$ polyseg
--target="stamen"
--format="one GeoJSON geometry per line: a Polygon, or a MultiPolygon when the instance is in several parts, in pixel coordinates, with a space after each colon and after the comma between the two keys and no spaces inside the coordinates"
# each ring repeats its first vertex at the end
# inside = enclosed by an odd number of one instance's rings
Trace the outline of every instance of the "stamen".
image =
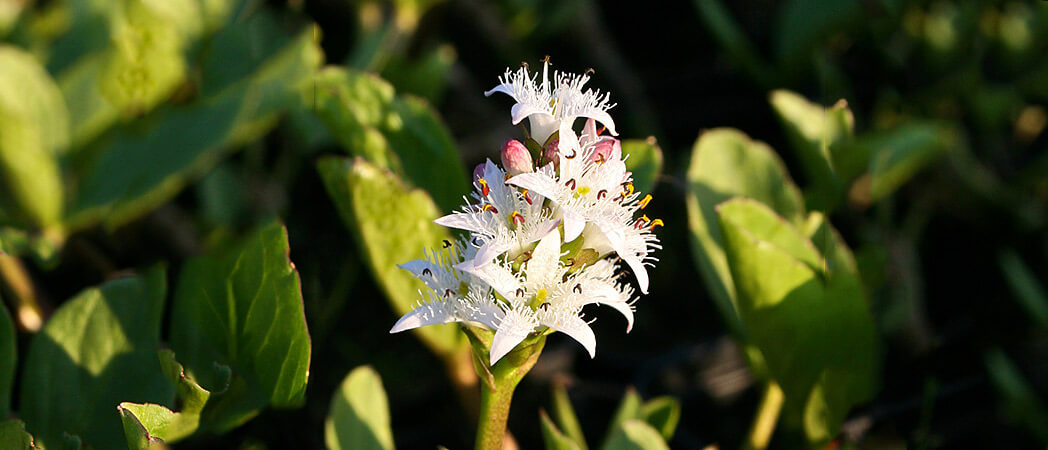
{"type": "Polygon", "coordinates": [[[651,221],[649,229],[650,231],[654,231],[655,226],[664,226],[664,222],[660,219],[653,219],[655,220],[651,221]]]}
{"type": "Polygon", "coordinates": [[[482,211],[489,211],[496,214],[498,213],[498,209],[491,204],[484,204],[482,208],[482,211]]]}
{"type": "Polygon", "coordinates": [[[450,289],[446,289],[445,294],[444,292],[443,298],[447,299],[448,298],[455,293],[450,289]]]}
{"type": "Polygon", "coordinates": [[[540,305],[541,310],[542,308],[544,312],[548,311],[550,304],[549,302],[545,302],[540,305]]]}
{"type": "Polygon", "coordinates": [[[576,186],[576,182],[575,179],[569,179],[565,184],[565,186],[569,187],[571,190],[575,190],[576,186]]]}
{"type": "Polygon", "coordinates": [[[640,209],[644,209],[649,204],[652,199],[652,195],[648,194],[639,202],[639,205],[640,209]]]}
{"type": "Polygon", "coordinates": [[[513,211],[509,216],[509,219],[512,224],[519,226],[525,222],[525,218],[517,211],[513,211]]]}
{"type": "Polygon", "coordinates": [[[595,73],[595,69],[591,68],[587,68],[584,74],[589,75],[594,75],[595,73]]]}
{"type": "Polygon", "coordinates": [[[526,293],[526,291],[522,288],[518,288],[516,292],[517,297],[524,297],[526,293]]]}
{"type": "Polygon", "coordinates": [[[605,189],[601,189],[603,190],[598,191],[597,195],[597,199],[602,199],[608,196],[608,191],[605,189]]]}
{"type": "Polygon", "coordinates": [[[629,196],[633,194],[634,192],[634,186],[630,181],[629,183],[628,181],[621,184],[624,188],[624,192],[623,196],[629,196]]]}
{"type": "Polygon", "coordinates": [[[446,239],[442,241],[443,248],[448,248],[452,246],[452,244],[448,239],[447,241],[446,239]]]}
{"type": "Polygon", "coordinates": [[[533,203],[532,199],[530,197],[529,193],[527,189],[522,189],[522,194],[525,201],[530,205],[534,204],[533,203]]]}
{"type": "Polygon", "coordinates": [[[563,156],[567,159],[574,159],[577,155],[577,151],[574,149],[572,149],[572,153],[569,155],[565,155],[563,156]]]}
{"type": "Polygon", "coordinates": [[[432,276],[432,273],[430,269],[429,268],[425,268],[421,273],[422,275],[427,276],[432,276]]]}
{"type": "Polygon", "coordinates": [[[578,294],[582,294],[582,289],[581,284],[576,284],[573,289],[573,293],[574,292],[578,294]]]}
{"type": "Polygon", "coordinates": [[[481,187],[481,191],[482,195],[486,197],[487,196],[489,195],[490,191],[488,184],[486,180],[482,178],[478,178],[477,182],[479,183],[481,187]]]}

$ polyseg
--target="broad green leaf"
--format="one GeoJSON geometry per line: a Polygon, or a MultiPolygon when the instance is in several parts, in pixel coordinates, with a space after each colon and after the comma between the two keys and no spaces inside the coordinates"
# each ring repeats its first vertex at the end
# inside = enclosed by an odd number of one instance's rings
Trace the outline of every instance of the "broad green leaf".
{"type": "Polygon", "coordinates": [[[692,248],[705,284],[731,327],[736,333],[745,334],[735,310],[735,289],[724,253],[721,234],[715,207],[722,202],[737,196],[752,198],[768,205],[791,223],[799,223],[803,218],[804,204],[799,191],[790,178],[781,160],[766,144],[754,140],[734,129],[721,128],[708,131],[701,135],[693,148],[691,160],[687,175],[687,201],[689,224],[692,234],[692,248]]]}
{"type": "Polygon", "coordinates": [[[312,100],[306,100],[316,106],[315,111],[338,141],[350,154],[363,158],[381,167],[390,170],[415,187],[423,188],[432,195],[443,211],[455,210],[461,202],[461,197],[469,190],[468,177],[449,132],[429,105],[416,97],[396,95],[388,83],[373,75],[331,67],[324,70],[317,77],[312,100]]]}
{"type": "MultiPolygon", "coordinates": [[[[185,372],[183,366],[176,361],[174,353],[169,350],[160,350],[159,357],[164,374],[175,387],[178,401],[182,408],[179,412],[175,412],[162,405],[152,404],[137,404],[123,401],[118,407],[124,426],[125,436],[131,449],[145,448],[158,442],[165,443],[173,443],[194,433],[200,426],[201,413],[211,397],[212,393],[198,384],[185,372]]],[[[227,366],[218,366],[219,378],[225,380],[220,386],[219,391],[224,391],[228,388],[231,372],[227,366]]]]}
{"type": "MultiPolygon", "coordinates": [[[[556,419],[557,423],[564,432],[577,446],[581,450],[587,450],[586,441],[579,422],[571,403],[568,395],[563,385],[555,383],[552,394],[553,402],[553,412],[556,419]]],[[[544,421],[549,419],[543,414],[544,421]]],[[[549,439],[547,439],[547,447],[549,447],[549,439]]],[[[544,437],[546,435],[544,426],[544,437]]]]}
{"type": "Polygon", "coordinates": [[[869,202],[877,201],[892,193],[930,163],[957,145],[958,137],[955,129],[945,125],[921,122],[910,122],[890,131],[864,136],[856,143],[871,154],[869,166],[870,176],[867,196],[863,196],[869,202]]]}
{"type": "Polygon", "coordinates": [[[1043,329],[1048,330],[1048,297],[1043,286],[1039,283],[1036,275],[1022,260],[1014,250],[1008,250],[998,254],[998,262],[1013,295],[1023,308],[1034,323],[1043,329]]]}
{"type": "MultiPolygon", "coordinates": [[[[272,127],[281,112],[297,101],[300,87],[309,80],[322,59],[322,54],[314,39],[312,26],[288,42],[278,40],[279,47],[263,47],[246,58],[236,58],[203,66],[205,73],[227,70],[249,72],[246,76],[233,80],[221,80],[224,88],[210,96],[184,106],[174,106],[155,112],[156,117],[141,130],[130,126],[104,144],[100,155],[87,165],[73,211],[67,220],[73,228],[88,226],[100,220],[112,228],[136,218],[176,195],[181,188],[211,168],[239,146],[259,138],[272,127]]],[[[248,20],[231,27],[251,27],[257,20],[248,20]]],[[[217,37],[213,41],[217,51],[227,44],[217,37]]]]}
{"type": "Polygon", "coordinates": [[[641,409],[641,418],[647,423],[657,430],[666,441],[670,440],[673,436],[680,419],[681,411],[681,406],[680,401],[672,397],[664,396],[666,397],[658,397],[645,403],[641,409]]]}
{"type": "Polygon", "coordinates": [[[722,204],[718,209],[727,258],[737,292],[738,310],[751,342],[757,346],[764,358],[769,375],[783,388],[786,413],[798,418],[810,442],[822,444],[835,436],[842,420],[853,405],[872,396],[876,368],[874,327],[850,252],[828,224],[820,222],[822,215],[815,215],[804,228],[824,243],[820,248],[813,245],[805,235],[798,231],[770,234],[765,230],[776,229],[786,223],[765,206],[751,200],[737,199],[722,204]],[[806,260],[816,247],[829,255],[826,259],[816,253],[819,260],[814,264],[806,260]]]}
{"type": "Polygon", "coordinates": [[[332,399],[328,416],[325,422],[325,441],[328,449],[337,450],[390,450],[394,448],[388,402],[379,374],[369,366],[362,366],[355,369],[346,377],[332,399]]]}
{"type": "Polygon", "coordinates": [[[55,224],[61,218],[64,202],[64,189],[56,156],[65,151],[69,143],[68,114],[59,89],[41,64],[31,55],[11,46],[0,45],[0,105],[0,179],[23,214],[36,225],[47,226],[55,224]]]}
{"type": "Polygon", "coordinates": [[[107,52],[100,52],[80,58],[59,75],[57,81],[68,108],[71,140],[70,147],[74,149],[80,149],[118,121],[120,117],[120,111],[117,106],[104,96],[101,88],[109,57],[107,52]]]}
{"type": "Polygon", "coordinates": [[[815,46],[830,35],[843,29],[861,17],[862,11],[861,4],[857,2],[829,0],[792,0],[781,5],[778,20],[778,27],[775,40],[777,55],[781,63],[787,68],[794,67],[809,56],[815,46]]]}
{"type": "Polygon", "coordinates": [[[420,53],[418,58],[410,58],[404,53],[393,53],[381,73],[383,77],[395,86],[403,93],[416,95],[425,99],[432,104],[438,104],[448,86],[448,78],[457,58],[454,47],[448,44],[443,44],[420,53]]]}
{"type": "Polygon", "coordinates": [[[623,140],[621,143],[623,156],[628,157],[625,162],[628,170],[632,172],[634,185],[639,192],[649,193],[653,191],[663,166],[663,153],[653,136],[645,140],[623,140]]]}
{"type": "Polygon", "coordinates": [[[541,430],[546,450],[580,450],[582,449],[577,442],[560,431],[549,417],[544,410],[540,410],[541,430]]]}
{"type": "Polygon", "coordinates": [[[288,256],[289,249],[286,231],[280,222],[272,222],[257,229],[241,240],[219,247],[186,263],[181,273],[172,311],[171,346],[196,381],[210,390],[222,389],[222,374],[211,370],[216,364],[229,366],[234,373],[228,391],[205,408],[201,421],[213,430],[224,431],[248,420],[267,404],[279,408],[297,407],[303,403],[309,368],[311,345],[304,314],[299,276],[288,256]]]}
{"type": "Polygon", "coordinates": [[[670,449],[659,432],[643,421],[638,419],[630,419],[616,427],[607,443],[603,448],[607,450],[655,450],[670,449]]]}
{"type": "Polygon", "coordinates": [[[810,102],[800,95],[784,90],[775,90],[770,95],[770,101],[785,129],[787,135],[799,158],[812,185],[808,203],[814,208],[824,210],[832,209],[843,198],[845,178],[837,170],[835,153],[847,151],[841,148],[853,138],[854,118],[843,100],[829,109],[810,102]]]}
{"type": "Polygon", "coordinates": [[[156,357],[166,286],[163,268],[153,268],[142,275],[118,279],[84,291],[61,306],[31,342],[25,362],[20,400],[20,414],[40,445],[58,447],[65,441],[64,434],[80,436],[85,444],[98,448],[119,448],[125,446],[120,419],[113,411],[121,401],[170,404],[174,393],[170,383],[164,376],[156,357]]]}
{"type": "Polygon", "coordinates": [[[1001,398],[1004,408],[1011,419],[1021,423],[1041,444],[1048,443],[1048,429],[1044,428],[1048,420],[1048,409],[1020,370],[1002,350],[995,348],[984,354],[983,359],[990,377],[991,382],[1001,398]]]}
{"type": "MultiPolygon", "coordinates": [[[[343,221],[352,232],[374,278],[385,294],[396,314],[400,316],[411,311],[425,285],[408,272],[398,268],[398,264],[422,258],[425,251],[442,248],[442,242],[452,239],[447,229],[432,223],[440,214],[431,197],[424,190],[408,188],[395,174],[361,158],[325,157],[318,162],[318,169],[329,194],[343,221]]],[[[450,355],[464,350],[466,343],[455,325],[424,326],[413,330],[427,346],[440,355],[450,355]]]]}
{"type": "Polygon", "coordinates": [[[0,422],[0,443],[3,443],[4,448],[10,450],[29,450],[39,448],[34,445],[34,437],[25,430],[25,425],[22,421],[15,419],[0,422]]]}
{"type": "Polygon", "coordinates": [[[609,423],[604,441],[606,449],[616,433],[620,432],[620,429],[626,421],[641,418],[642,400],[633,387],[629,387],[624,394],[619,406],[609,423]]]}
{"type": "Polygon", "coordinates": [[[16,333],[9,314],[4,306],[0,303],[0,417],[7,417],[10,411],[11,395],[13,384],[17,358],[16,333]]]}

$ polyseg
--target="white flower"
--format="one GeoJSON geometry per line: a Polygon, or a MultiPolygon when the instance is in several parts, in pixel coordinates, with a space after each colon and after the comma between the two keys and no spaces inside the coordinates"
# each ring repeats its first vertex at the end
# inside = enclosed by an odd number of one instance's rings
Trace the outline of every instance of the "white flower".
{"type": "Polygon", "coordinates": [[[639,200],[640,194],[634,191],[631,173],[627,171],[620,152],[594,153],[603,139],[597,133],[594,121],[590,120],[586,125],[581,140],[576,138],[573,131],[561,135],[561,150],[559,154],[559,169],[552,162],[534,172],[521,174],[511,178],[506,182],[547,198],[558,207],[557,215],[563,220],[565,242],[571,242],[583,234],[587,248],[593,248],[602,256],[612,251],[625,261],[634,273],[641,291],[647,294],[648,278],[645,265],[657,260],[651,253],[660,247],[652,229],[663,223],[659,219],[651,220],[645,216],[634,218],[635,213],[646,206],[651,199],[650,195],[639,200]]]}
{"type": "Polygon", "coordinates": [[[499,261],[480,267],[462,263],[455,268],[469,273],[491,286],[506,302],[500,304],[505,312],[499,319],[491,347],[490,358],[492,365],[533,332],[540,331],[544,327],[567,334],[585,347],[591,357],[595,356],[596,340],[588,324],[581,316],[582,307],[589,304],[601,304],[610,306],[624,315],[627,321],[627,332],[632,328],[633,314],[631,301],[632,289],[614,281],[614,263],[602,260],[574,272],[561,262],[561,239],[559,230],[553,230],[540,240],[527,261],[522,264],[517,274],[513,272],[511,263],[499,261]]]}
{"type": "Polygon", "coordinates": [[[554,72],[552,81],[548,76],[549,63],[547,59],[543,64],[542,83],[537,83],[538,74],[531,76],[526,65],[513,72],[508,69],[497,87],[485,92],[485,96],[489,96],[496,92],[506,93],[516,101],[511,110],[512,123],[516,125],[525,118],[529,118],[531,138],[542,144],[556,131],[570,130],[576,118],[583,117],[595,119],[605,126],[612,135],[616,135],[614,122],[606,111],[615,105],[610,103],[610,94],[590,89],[582,90],[590,78],[587,74],[575,74],[554,72]]]}
{"type": "Polygon", "coordinates": [[[488,263],[497,256],[508,252],[508,259],[515,258],[527,247],[547,234],[559,225],[559,221],[552,220],[549,212],[543,210],[544,197],[528,192],[522,192],[516,188],[505,184],[506,173],[488,159],[485,165],[482,176],[477,178],[473,183],[477,189],[473,196],[480,204],[463,206],[463,212],[458,212],[436,219],[436,223],[448,227],[466,230],[472,233],[471,244],[480,247],[471,263],[480,266],[488,263]]]}

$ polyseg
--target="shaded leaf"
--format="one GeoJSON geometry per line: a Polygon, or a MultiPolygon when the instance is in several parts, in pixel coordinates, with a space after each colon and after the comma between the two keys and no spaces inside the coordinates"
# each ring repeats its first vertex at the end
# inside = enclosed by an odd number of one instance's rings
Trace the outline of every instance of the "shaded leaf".
{"type": "Polygon", "coordinates": [[[735,289],[725,257],[715,206],[736,196],[752,198],[766,204],[791,223],[799,223],[803,218],[804,204],[799,191],[790,178],[781,160],[766,144],[754,140],[734,129],[722,128],[707,131],[701,135],[693,147],[691,160],[687,174],[687,205],[692,248],[705,284],[734,332],[744,335],[744,331],[735,311],[735,289]]]}
{"type": "Polygon", "coordinates": [[[1037,277],[1014,250],[1002,251],[998,256],[998,262],[1013,295],[1034,322],[1043,329],[1048,330],[1048,296],[1045,292],[1044,288],[1038,281],[1037,277]]]}
{"type": "Polygon", "coordinates": [[[632,419],[624,422],[615,429],[607,443],[603,448],[606,450],[653,450],[670,449],[659,433],[659,432],[643,421],[638,419],[632,419]]]}
{"type": "Polygon", "coordinates": [[[821,41],[833,33],[842,30],[861,16],[862,11],[860,2],[843,2],[832,0],[792,0],[782,4],[778,19],[778,28],[775,41],[777,45],[776,49],[779,60],[788,68],[809,56],[813,48],[821,41]]]}
{"type": "Polygon", "coordinates": [[[859,204],[872,203],[892,193],[930,163],[957,145],[958,137],[955,130],[945,125],[920,122],[912,122],[900,126],[890,131],[863,136],[856,144],[864,148],[870,156],[868,186],[864,193],[860,191],[859,204]]]}
{"type": "MultiPolygon", "coordinates": [[[[128,128],[107,141],[96,158],[87,166],[82,178],[81,188],[68,221],[73,228],[88,226],[99,220],[112,228],[138,217],[171,198],[186,184],[211,168],[237,147],[258,138],[271,128],[282,111],[297,101],[300,87],[309,80],[322,59],[322,54],[314,39],[313,28],[308,28],[293,39],[275,39],[274,47],[264,47],[250,54],[252,58],[236,58],[221,62],[221,67],[204,66],[204,71],[244,71],[248,75],[234,80],[215,80],[224,88],[189,105],[172,107],[156,112],[156,117],[142,129],[128,128]]],[[[251,27],[264,19],[254,19],[236,23],[233,27],[251,27]]],[[[213,41],[218,49],[228,44],[216,37],[213,41]]]]}
{"type": "Polygon", "coordinates": [[[623,156],[628,157],[625,161],[627,169],[632,172],[634,185],[638,191],[648,193],[653,191],[663,166],[663,154],[654,137],[650,137],[646,140],[623,140],[621,143],[623,156]]]}
{"type": "Polygon", "coordinates": [[[14,450],[28,450],[35,449],[33,437],[25,429],[25,425],[21,420],[14,419],[0,422],[0,443],[3,443],[5,449],[14,450]]]}
{"type": "Polygon", "coordinates": [[[581,448],[577,442],[560,431],[549,417],[544,410],[540,410],[541,429],[544,443],[547,450],[578,450],[581,448]]]}
{"type": "MultiPolygon", "coordinates": [[[[318,169],[329,194],[343,221],[352,232],[373,276],[385,294],[396,314],[401,315],[408,313],[419,299],[419,291],[426,286],[410,273],[397,267],[401,263],[421,258],[425,249],[441,248],[443,241],[452,239],[447,229],[434,224],[433,220],[439,217],[438,209],[429,195],[421,189],[409,189],[395,174],[360,158],[325,157],[318,162],[318,169]]],[[[437,354],[448,355],[462,351],[467,344],[453,324],[416,328],[413,332],[437,354]]]]}
{"type": "Polygon", "coordinates": [[[218,431],[224,431],[246,421],[267,404],[279,408],[297,407],[303,403],[308,374],[311,345],[304,314],[302,296],[298,274],[288,256],[289,249],[286,231],[280,222],[272,222],[257,229],[243,239],[215,249],[186,263],[180,277],[172,313],[171,347],[179,356],[194,379],[209,390],[222,390],[223,374],[211,369],[217,364],[231,367],[234,375],[228,391],[205,408],[201,422],[218,431]]]}
{"type": "Polygon", "coordinates": [[[398,96],[387,82],[373,75],[331,67],[318,74],[312,100],[317,114],[328,127],[330,132],[349,153],[367,160],[393,172],[415,187],[423,188],[431,194],[444,211],[454,210],[461,202],[461,197],[469,190],[468,177],[450,133],[432,108],[422,100],[411,96],[398,96]]]}
{"type": "MultiPolygon", "coordinates": [[[[587,449],[586,441],[580,424],[570,401],[570,399],[562,384],[555,383],[553,389],[552,395],[553,399],[553,412],[557,422],[566,435],[569,440],[574,442],[577,448],[583,450],[587,449]]],[[[543,432],[548,448],[550,447],[550,439],[546,437],[546,428],[544,423],[543,432]]],[[[549,420],[543,411],[543,420],[549,420]]],[[[555,427],[552,429],[559,434],[561,432],[555,427]]]]}
{"type": "Polygon", "coordinates": [[[380,377],[376,371],[369,366],[363,366],[355,369],[346,377],[332,399],[329,413],[325,423],[325,441],[328,449],[339,450],[355,449],[366,450],[392,450],[394,446],[387,398],[380,377]]]}
{"type": "Polygon", "coordinates": [[[672,397],[664,396],[650,400],[644,404],[641,410],[641,418],[659,432],[665,440],[669,441],[673,436],[680,419],[681,411],[681,406],[680,401],[672,397]]]}
{"type": "Polygon", "coordinates": [[[164,377],[156,357],[166,288],[163,268],[154,268],[142,275],[118,279],[84,291],[61,306],[32,341],[26,358],[20,397],[21,414],[40,445],[57,447],[66,441],[66,434],[80,436],[86,444],[98,448],[118,448],[124,446],[121,423],[113,409],[122,401],[170,404],[174,393],[169,381],[164,377]]]}
{"type": "Polygon", "coordinates": [[[615,434],[620,432],[623,424],[627,421],[640,418],[641,414],[642,400],[633,387],[629,387],[624,394],[618,408],[609,423],[606,435],[604,440],[605,448],[608,448],[615,434]]]}
{"type": "Polygon", "coordinates": [[[61,218],[64,202],[64,189],[56,156],[67,149],[69,141],[68,114],[60,92],[48,73],[32,55],[11,46],[0,45],[0,67],[4,68],[0,75],[0,179],[23,215],[37,226],[53,225],[61,218]]]}
{"type": "Polygon", "coordinates": [[[999,349],[992,349],[982,356],[992,384],[1000,396],[1004,407],[1011,419],[1022,424],[1041,444],[1048,443],[1048,429],[1044,428],[1048,420],[1048,412],[1042,400],[1038,397],[1037,392],[1030,384],[1019,369],[1004,352],[999,349]]]}
{"type": "MultiPolygon", "coordinates": [[[[10,411],[11,397],[17,358],[16,333],[10,316],[7,311],[6,307],[0,304],[0,417],[7,417],[10,411]]],[[[0,442],[4,441],[0,438],[0,442]]]]}

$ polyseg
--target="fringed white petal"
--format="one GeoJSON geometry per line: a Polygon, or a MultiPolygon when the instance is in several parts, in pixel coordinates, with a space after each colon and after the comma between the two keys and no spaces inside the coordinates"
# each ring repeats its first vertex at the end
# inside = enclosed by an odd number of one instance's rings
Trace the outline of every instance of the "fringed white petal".
{"type": "Polygon", "coordinates": [[[473,261],[466,261],[455,266],[456,269],[466,272],[476,277],[487,284],[505,298],[508,299],[516,297],[517,290],[521,288],[520,282],[514,274],[507,268],[497,263],[486,264],[479,267],[473,264],[473,261]]]}
{"type": "Polygon", "coordinates": [[[445,304],[434,302],[430,302],[421,305],[407,314],[400,318],[390,331],[391,334],[424,326],[454,322],[456,318],[453,313],[445,304]]]}
{"type": "Polygon", "coordinates": [[[587,351],[591,358],[595,357],[596,347],[596,342],[594,333],[587,323],[581,318],[573,314],[550,314],[540,319],[540,324],[548,327],[556,331],[561,332],[566,334],[581,344],[587,351]]]}

